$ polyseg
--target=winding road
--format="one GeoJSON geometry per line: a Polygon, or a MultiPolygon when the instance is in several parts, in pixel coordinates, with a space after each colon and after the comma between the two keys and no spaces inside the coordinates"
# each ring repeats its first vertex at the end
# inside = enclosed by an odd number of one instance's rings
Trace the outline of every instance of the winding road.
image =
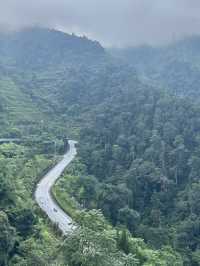
{"type": "Polygon", "coordinates": [[[35,193],[35,197],[36,201],[40,207],[48,216],[52,222],[57,224],[60,229],[63,233],[63,234],[67,234],[72,228],[72,220],[58,205],[52,197],[51,193],[51,189],[54,184],[59,177],[60,177],[64,170],[74,158],[76,155],[76,146],[75,148],[76,141],[70,140],[69,141],[69,149],[63,157],[63,159],[44,176],[38,184],[35,193]]]}

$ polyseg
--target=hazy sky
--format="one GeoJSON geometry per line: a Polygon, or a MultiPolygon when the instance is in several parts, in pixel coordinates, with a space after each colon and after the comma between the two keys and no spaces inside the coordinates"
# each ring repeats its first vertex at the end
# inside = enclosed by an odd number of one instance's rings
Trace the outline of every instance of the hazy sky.
{"type": "Polygon", "coordinates": [[[188,35],[200,33],[200,0],[5,0],[0,0],[0,25],[1,29],[16,28],[27,26],[37,25],[56,28],[68,32],[72,32],[89,36],[90,38],[98,40],[105,45],[121,46],[128,45],[135,45],[143,43],[158,44],[188,35]]]}

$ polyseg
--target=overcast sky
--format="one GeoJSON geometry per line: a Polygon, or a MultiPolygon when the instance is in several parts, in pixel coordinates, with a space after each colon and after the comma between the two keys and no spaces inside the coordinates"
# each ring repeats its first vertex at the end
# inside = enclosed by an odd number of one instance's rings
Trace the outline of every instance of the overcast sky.
{"type": "Polygon", "coordinates": [[[200,34],[200,0],[5,0],[0,0],[0,28],[5,30],[36,25],[60,29],[67,32],[73,32],[79,34],[84,34],[93,39],[99,40],[103,45],[121,46],[134,45],[146,43],[151,44],[160,44],[193,34],[200,34]]]}

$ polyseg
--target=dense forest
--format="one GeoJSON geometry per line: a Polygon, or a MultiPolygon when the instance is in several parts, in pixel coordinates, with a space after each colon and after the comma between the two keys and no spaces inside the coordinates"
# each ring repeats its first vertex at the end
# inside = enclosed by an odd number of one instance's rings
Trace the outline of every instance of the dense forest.
{"type": "Polygon", "coordinates": [[[193,99],[199,98],[199,61],[200,59],[199,54],[199,50],[200,36],[193,36],[176,42],[167,46],[157,47],[152,47],[145,45],[138,47],[129,48],[121,49],[111,49],[109,52],[115,57],[123,61],[136,70],[141,79],[148,84],[151,83],[158,87],[167,89],[177,95],[183,97],[187,96],[193,99]]]}
{"type": "Polygon", "coordinates": [[[79,266],[134,265],[157,266],[200,265],[200,213],[199,206],[200,144],[199,71],[200,59],[199,38],[186,39],[175,44],[160,48],[143,47],[120,50],[106,50],[98,42],[52,30],[34,28],[11,34],[0,34],[0,138],[19,138],[21,143],[4,143],[0,145],[0,265],[50,265],[79,266]],[[78,140],[78,156],[54,187],[53,194],[60,204],[73,218],[77,225],[75,230],[65,237],[61,235],[56,226],[51,224],[34,201],[34,191],[37,183],[47,170],[57,162],[64,151],[63,140],[65,136],[78,140]]]}

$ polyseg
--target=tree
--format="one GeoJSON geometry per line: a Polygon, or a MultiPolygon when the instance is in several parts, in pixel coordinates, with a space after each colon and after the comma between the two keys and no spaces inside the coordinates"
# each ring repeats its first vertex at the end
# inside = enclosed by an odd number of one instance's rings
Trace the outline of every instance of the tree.
{"type": "Polygon", "coordinates": [[[120,232],[121,231],[117,231],[117,241],[119,249],[121,249],[125,254],[129,254],[130,252],[129,242],[129,238],[128,233],[126,229],[124,229],[120,232]]]}
{"type": "Polygon", "coordinates": [[[70,266],[80,266],[78,265],[87,266],[96,266],[121,265],[120,253],[117,249],[117,244],[114,237],[111,229],[105,221],[103,217],[99,212],[95,211],[91,211],[87,212],[81,212],[78,219],[81,223],[81,227],[80,225],[67,236],[63,245],[63,250],[66,260],[70,266]]]}
{"type": "Polygon", "coordinates": [[[131,209],[127,206],[125,207],[120,209],[118,215],[118,219],[119,224],[125,225],[128,229],[130,232],[134,233],[137,227],[140,220],[140,214],[136,211],[132,209],[131,209]]]}
{"type": "MultiPolygon", "coordinates": [[[[10,174],[11,169],[7,168],[9,167],[4,167],[4,165],[2,165],[0,175],[0,204],[4,205],[4,206],[8,204],[9,203],[14,202],[15,197],[14,188],[12,181],[12,176],[10,174]]],[[[1,163],[3,161],[2,159],[1,163]]]]}
{"type": "Polygon", "coordinates": [[[92,201],[94,201],[96,199],[97,195],[97,186],[98,182],[96,178],[92,176],[84,176],[79,179],[79,181],[80,191],[79,196],[81,204],[83,204],[84,208],[89,208],[91,205],[92,207],[92,201]]]}
{"type": "Polygon", "coordinates": [[[32,233],[33,233],[34,225],[36,224],[37,220],[34,213],[32,209],[24,208],[20,209],[17,209],[11,214],[12,218],[12,222],[13,224],[19,232],[23,237],[26,237],[32,233]]]}
{"type": "Polygon", "coordinates": [[[14,248],[15,240],[15,232],[14,228],[10,226],[6,213],[2,211],[0,211],[0,265],[3,266],[7,266],[10,258],[10,254],[13,248],[14,248]]]}

